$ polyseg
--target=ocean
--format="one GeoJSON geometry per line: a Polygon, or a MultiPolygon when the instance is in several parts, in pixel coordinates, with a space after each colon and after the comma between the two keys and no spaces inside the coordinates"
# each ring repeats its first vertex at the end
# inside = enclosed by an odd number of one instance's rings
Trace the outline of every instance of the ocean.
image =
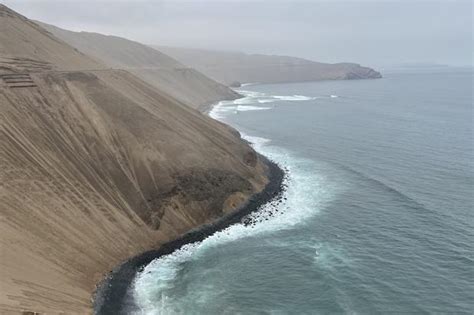
{"type": "Polygon", "coordinates": [[[270,216],[267,205],[253,216],[253,225],[236,224],[198,243],[187,245],[172,254],[152,261],[135,280],[133,294],[141,314],[344,314],[413,313],[473,314],[474,306],[474,181],[472,72],[449,68],[435,71],[400,71],[385,73],[382,80],[334,81],[263,85],[246,85],[237,90],[246,97],[235,101],[222,101],[214,107],[209,115],[237,128],[256,150],[288,170],[283,202],[276,205],[280,211],[270,216]]]}

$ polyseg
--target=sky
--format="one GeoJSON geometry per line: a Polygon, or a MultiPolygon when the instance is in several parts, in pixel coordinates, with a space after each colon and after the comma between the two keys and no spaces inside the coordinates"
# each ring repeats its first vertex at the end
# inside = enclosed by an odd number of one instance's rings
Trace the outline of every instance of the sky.
{"type": "Polygon", "coordinates": [[[134,0],[0,0],[4,4],[30,18],[75,31],[87,31],[119,36],[149,44],[256,53],[296,56],[323,62],[355,62],[369,66],[386,66],[418,62],[457,65],[473,65],[473,0],[303,0],[208,0],[198,1],[170,0],[164,1],[134,0]]]}

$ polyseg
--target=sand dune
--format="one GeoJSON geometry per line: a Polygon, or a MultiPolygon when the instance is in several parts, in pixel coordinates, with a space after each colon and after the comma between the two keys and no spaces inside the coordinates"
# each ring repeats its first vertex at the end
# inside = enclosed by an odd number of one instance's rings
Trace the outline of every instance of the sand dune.
{"type": "Polygon", "coordinates": [[[263,188],[267,180],[263,174],[265,167],[252,149],[227,127],[205,116],[170,95],[124,70],[110,70],[98,61],[76,50],[27,19],[0,5],[0,199],[0,313],[36,312],[47,313],[83,314],[91,311],[91,295],[97,282],[108,271],[126,258],[159,245],[198,225],[210,221],[242,203],[247,197],[263,188]]]}

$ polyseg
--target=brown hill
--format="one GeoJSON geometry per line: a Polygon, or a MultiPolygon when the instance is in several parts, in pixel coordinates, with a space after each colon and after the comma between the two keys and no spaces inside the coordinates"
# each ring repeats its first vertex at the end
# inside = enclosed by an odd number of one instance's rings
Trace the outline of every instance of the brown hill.
{"type": "Polygon", "coordinates": [[[105,69],[100,63],[77,51],[29,20],[0,5],[0,128],[0,314],[28,312],[78,314],[89,313],[91,294],[97,281],[108,271],[126,258],[159,245],[202,223],[208,222],[241,204],[247,197],[263,188],[267,181],[263,174],[266,167],[251,148],[227,127],[205,116],[126,71],[105,69]]]}
{"type": "Polygon", "coordinates": [[[106,67],[71,47],[31,21],[13,11],[7,9],[1,4],[0,15],[1,20],[0,45],[0,71],[4,72],[29,70],[27,71],[82,69],[102,69],[106,67]]]}
{"type": "Polygon", "coordinates": [[[201,73],[152,48],[134,41],[114,36],[108,36],[96,33],[68,31],[48,24],[37,22],[56,36],[79,50],[113,68],[124,69],[132,73],[163,91],[195,108],[203,108],[211,103],[225,99],[236,99],[239,95],[224,85],[210,79],[201,73]]]}
{"type": "Polygon", "coordinates": [[[321,63],[295,57],[268,55],[252,54],[247,54],[239,52],[229,52],[205,50],[160,46],[152,46],[166,54],[175,58],[181,62],[198,70],[217,81],[225,84],[230,85],[236,82],[245,83],[274,83],[328,80],[364,79],[381,78],[380,73],[370,68],[351,63],[339,63],[333,64],[321,63]]]}

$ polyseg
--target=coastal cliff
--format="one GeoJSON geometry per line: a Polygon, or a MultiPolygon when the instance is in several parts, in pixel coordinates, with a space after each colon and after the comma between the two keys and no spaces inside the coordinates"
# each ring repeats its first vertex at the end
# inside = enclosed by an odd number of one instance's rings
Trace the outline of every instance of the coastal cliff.
{"type": "Polygon", "coordinates": [[[143,44],[120,37],[88,32],[75,32],[62,29],[48,24],[36,22],[54,35],[80,51],[108,66],[117,69],[124,69],[133,74],[162,91],[194,108],[201,109],[210,104],[222,100],[230,100],[238,98],[238,94],[228,87],[209,78],[193,68],[186,66],[173,58],[143,44]]]}
{"type": "Polygon", "coordinates": [[[215,80],[227,85],[231,85],[237,82],[244,83],[283,83],[308,81],[331,80],[372,79],[381,78],[381,74],[373,69],[352,63],[338,63],[334,64],[322,63],[295,57],[270,55],[252,54],[247,54],[239,52],[228,52],[161,46],[153,46],[154,48],[175,58],[182,63],[194,68],[215,80]]]}
{"type": "Polygon", "coordinates": [[[68,31],[51,25],[40,23],[45,29],[72,46],[107,65],[114,68],[126,69],[152,85],[195,108],[204,110],[208,104],[221,100],[230,100],[240,96],[227,86],[239,87],[241,83],[274,83],[331,80],[348,80],[381,78],[381,74],[373,69],[352,63],[340,63],[332,64],[322,63],[295,57],[251,54],[246,53],[203,50],[162,46],[155,46],[149,47],[140,43],[114,36],[108,36],[96,33],[68,31]]]}
{"type": "Polygon", "coordinates": [[[250,197],[263,190],[268,182],[266,165],[249,145],[228,127],[198,112],[181,99],[125,70],[111,69],[100,60],[74,48],[33,22],[0,4],[0,250],[0,313],[53,313],[82,314],[91,312],[91,296],[97,284],[107,272],[130,257],[155,248],[178,237],[191,229],[213,221],[239,207],[250,197]]]}

